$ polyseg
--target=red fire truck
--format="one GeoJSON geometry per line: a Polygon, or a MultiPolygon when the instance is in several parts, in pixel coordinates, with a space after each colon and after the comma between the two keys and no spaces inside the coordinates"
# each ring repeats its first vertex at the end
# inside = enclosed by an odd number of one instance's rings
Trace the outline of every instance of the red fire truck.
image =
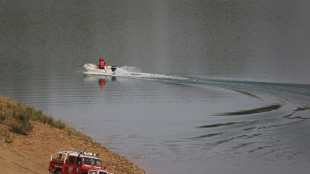
{"type": "Polygon", "coordinates": [[[99,154],[85,153],[87,152],[77,151],[61,151],[51,155],[50,165],[49,166],[48,173],[53,174],[88,174],[89,169],[90,170],[95,171],[103,170],[102,161],[99,157],[99,154]]]}

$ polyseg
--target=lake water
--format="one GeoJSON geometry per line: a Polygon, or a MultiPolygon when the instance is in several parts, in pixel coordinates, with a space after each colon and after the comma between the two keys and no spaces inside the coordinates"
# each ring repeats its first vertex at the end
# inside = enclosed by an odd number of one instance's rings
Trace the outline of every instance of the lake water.
{"type": "Polygon", "coordinates": [[[119,153],[145,169],[149,174],[208,173],[304,173],[309,172],[310,154],[310,52],[310,42],[310,3],[306,1],[230,1],[226,0],[210,1],[110,1],[37,1],[1,0],[0,8],[0,94],[20,102],[28,104],[68,123],[72,126],[102,143],[113,151],[119,153]],[[84,74],[83,65],[90,62],[96,63],[101,55],[109,65],[115,65],[119,67],[114,77],[84,74]]]}

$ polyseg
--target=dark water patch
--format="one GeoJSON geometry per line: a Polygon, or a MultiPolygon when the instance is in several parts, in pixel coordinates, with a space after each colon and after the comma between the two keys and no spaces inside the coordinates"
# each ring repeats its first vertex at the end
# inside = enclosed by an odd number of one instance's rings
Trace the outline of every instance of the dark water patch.
{"type": "Polygon", "coordinates": [[[258,127],[249,127],[242,130],[248,131],[256,129],[258,127]]]}
{"type": "Polygon", "coordinates": [[[286,117],[289,119],[296,119],[305,120],[310,119],[309,117],[297,116],[293,117],[286,117]]]}
{"type": "Polygon", "coordinates": [[[255,142],[249,142],[247,143],[242,143],[236,146],[232,147],[232,149],[236,149],[235,150],[243,148],[253,144],[255,144],[255,142]]]}
{"type": "Polygon", "coordinates": [[[260,150],[262,150],[267,147],[259,146],[261,147],[258,147],[249,151],[250,152],[252,152],[250,153],[260,150]]]}
{"type": "Polygon", "coordinates": [[[292,103],[296,105],[296,109],[294,110],[292,110],[292,112],[284,116],[283,117],[283,118],[290,119],[306,120],[310,119],[310,107],[307,105],[302,104],[293,102],[292,103]]]}
{"type": "Polygon", "coordinates": [[[191,138],[189,139],[200,139],[212,137],[219,136],[224,134],[224,132],[217,132],[219,133],[215,133],[207,134],[203,135],[191,138]]]}
{"type": "Polygon", "coordinates": [[[258,124],[255,126],[253,126],[243,129],[245,131],[264,130],[267,130],[281,128],[285,128],[285,126],[288,126],[295,123],[307,120],[309,120],[302,117],[288,117],[287,120],[279,120],[276,122],[267,122],[264,124],[258,124]]]}
{"type": "Polygon", "coordinates": [[[302,111],[310,109],[310,107],[306,106],[304,107],[299,107],[294,111],[302,111]]]}
{"type": "Polygon", "coordinates": [[[275,153],[276,151],[277,153],[277,148],[278,148],[276,144],[272,144],[274,145],[261,145],[248,150],[249,153],[253,153],[257,151],[260,151],[264,154],[271,154],[271,155],[275,153]]]}
{"type": "Polygon", "coordinates": [[[279,110],[277,109],[281,108],[281,105],[278,104],[272,105],[264,107],[247,110],[243,110],[234,112],[228,112],[220,114],[215,115],[217,116],[233,116],[244,115],[248,115],[260,113],[269,112],[275,110],[279,110]]]}
{"type": "Polygon", "coordinates": [[[291,119],[306,120],[310,119],[310,113],[302,113],[304,114],[300,113],[294,113],[292,114],[291,114],[284,116],[284,118],[291,119]]]}
{"type": "Polygon", "coordinates": [[[220,127],[233,125],[241,123],[244,123],[242,122],[227,122],[229,123],[224,123],[214,124],[208,125],[198,126],[195,128],[204,128],[202,129],[209,128],[220,127]]]}
{"type": "Polygon", "coordinates": [[[230,88],[226,88],[240,93],[241,93],[251,97],[258,98],[260,98],[258,96],[252,93],[251,93],[244,91],[230,88]]]}
{"type": "Polygon", "coordinates": [[[243,135],[235,136],[231,137],[218,141],[214,143],[215,145],[215,146],[227,143],[234,140],[241,139],[250,139],[258,136],[262,136],[262,134],[258,133],[257,134],[243,135]]]}

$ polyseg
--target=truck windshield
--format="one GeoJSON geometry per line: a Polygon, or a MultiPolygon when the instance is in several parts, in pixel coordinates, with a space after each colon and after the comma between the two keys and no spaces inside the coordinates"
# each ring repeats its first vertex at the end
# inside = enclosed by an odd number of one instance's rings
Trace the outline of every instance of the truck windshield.
{"type": "Polygon", "coordinates": [[[57,162],[64,163],[66,156],[65,154],[57,153],[55,154],[53,154],[52,157],[52,161],[57,162]]]}
{"type": "Polygon", "coordinates": [[[102,166],[102,163],[100,159],[86,158],[84,158],[83,161],[84,164],[90,165],[94,165],[100,167],[102,166]]]}

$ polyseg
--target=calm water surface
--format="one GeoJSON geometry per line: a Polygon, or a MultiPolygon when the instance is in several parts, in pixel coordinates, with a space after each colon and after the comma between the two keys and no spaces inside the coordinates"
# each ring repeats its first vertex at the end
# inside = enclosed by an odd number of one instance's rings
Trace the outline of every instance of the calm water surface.
{"type": "Polygon", "coordinates": [[[15,0],[2,0],[0,6],[0,93],[17,101],[31,105],[53,116],[66,122],[134,162],[151,174],[198,173],[270,173],[307,173],[310,160],[310,109],[310,51],[308,47],[310,40],[309,1],[279,1],[273,0],[265,2],[243,1],[125,1],[35,1],[27,2],[15,0]],[[86,63],[96,63],[100,56],[104,57],[108,64],[120,67],[114,77],[85,74],[82,66],[86,63]]]}

